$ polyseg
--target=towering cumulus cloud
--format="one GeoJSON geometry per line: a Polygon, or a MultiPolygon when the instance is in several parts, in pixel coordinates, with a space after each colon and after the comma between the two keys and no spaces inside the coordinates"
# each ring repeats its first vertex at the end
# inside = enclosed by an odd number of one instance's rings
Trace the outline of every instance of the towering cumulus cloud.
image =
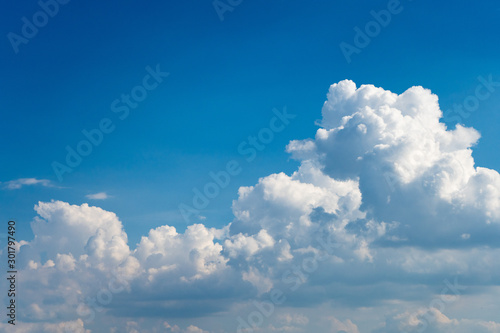
{"type": "Polygon", "coordinates": [[[357,179],[363,196],[363,206],[376,220],[395,221],[406,226],[393,230],[392,241],[415,245],[448,246],[460,246],[477,242],[484,243],[486,236],[493,243],[498,236],[498,223],[500,219],[500,205],[499,198],[500,178],[498,172],[484,168],[475,167],[471,147],[479,140],[479,134],[476,130],[459,125],[453,130],[447,130],[445,125],[439,122],[441,115],[437,97],[421,87],[413,87],[399,95],[366,84],[357,89],[353,81],[343,81],[331,86],[323,110],[322,128],[317,131],[315,140],[292,141],[286,149],[303,162],[311,161],[317,164],[326,175],[336,179],[357,179]],[[464,243],[464,233],[469,241],[464,243]]]}
{"type": "Polygon", "coordinates": [[[86,205],[76,206],[57,201],[39,203],[34,207],[38,215],[32,223],[35,239],[21,243],[22,272],[21,323],[14,328],[14,332],[317,332],[500,332],[498,296],[500,277],[498,240],[500,236],[500,176],[497,171],[476,166],[471,151],[481,137],[476,130],[459,125],[449,130],[440,120],[442,115],[436,95],[421,87],[413,87],[399,95],[371,85],[356,86],[354,82],[345,80],[331,86],[322,110],[322,120],[314,138],[290,142],[286,149],[301,164],[292,175],[280,173],[262,177],[255,186],[241,187],[233,204],[234,220],[220,230],[199,224],[190,226],[182,233],[167,225],[153,229],[132,249],[128,246],[126,233],[116,214],[86,205]]]}

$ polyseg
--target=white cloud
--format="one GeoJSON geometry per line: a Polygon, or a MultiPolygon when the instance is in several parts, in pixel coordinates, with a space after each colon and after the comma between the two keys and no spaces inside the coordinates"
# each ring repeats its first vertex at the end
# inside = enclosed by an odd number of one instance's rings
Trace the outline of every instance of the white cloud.
{"type": "Polygon", "coordinates": [[[208,332],[193,325],[189,325],[184,332],[187,333],[208,333],[208,332]]]}
{"type": "MultiPolygon", "coordinates": [[[[324,311],[322,321],[307,319],[283,321],[283,317],[265,318],[258,330],[299,332],[317,329],[324,331],[358,333],[364,318],[355,310],[360,308],[389,309],[388,303],[398,310],[401,302],[422,302],[433,297],[436,289],[440,290],[444,279],[457,277],[470,287],[466,291],[474,295],[477,286],[487,289],[496,284],[499,271],[496,262],[500,232],[500,175],[494,170],[476,167],[472,155],[472,148],[479,138],[478,131],[460,126],[450,131],[439,120],[441,114],[436,96],[422,87],[413,87],[400,95],[369,85],[358,87],[351,80],[332,85],[322,111],[323,119],[314,139],[290,142],[286,149],[300,162],[300,167],[290,175],[279,173],[262,177],[255,186],[241,187],[233,204],[234,220],[220,230],[196,223],[180,233],[174,226],[163,225],[149,231],[133,249],[129,248],[126,232],[116,214],[85,204],[78,206],[59,201],[41,202],[34,207],[39,216],[31,223],[35,238],[21,247],[20,267],[30,272],[23,275],[27,303],[24,318],[29,321],[44,320],[54,323],[77,319],[76,309],[87,297],[95,297],[116,276],[126,281],[124,291],[114,296],[114,300],[95,316],[105,318],[130,318],[128,326],[120,326],[119,330],[146,331],[139,319],[145,316],[155,317],[168,313],[178,317],[208,318],[211,311],[225,316],[226,329],[233,330],[237,323],[235,318],[252,312],[253,299],[264,301],[273,288],[283,291],[292,306],[307,308],[330,302],[343,309],[353,309],[352,316],[340,317],[324,311]]],[[[466,328],[496,332],[498,323],[464,318],[451,319],[430,309],[436,325],[433,332],[446,332],[466,328]]],[[[409,333],[419,318],[409,314],[386,320],[387,332],[406,325],[409,333]]],[[[206,332],[196,326],[163,324],[164,328],[174,332],[206,332]]]]}
{"type": "Polygon", "coordinates": [[[245,236],[241,233],[234,235],[231,239],[227,239],[224,243],[225,248],[228,252],[230,257],[236,257],[239,255],[243,255],[248,258],[264,248],[272,247],[274,244],[274,239],[269,235],[265,229],[261,229],[256,235],[249,237],[245,236]]]}
{"type": "Polygon", "coordinates": [[[168,330],[165,332],[180,333],[210,333],[194,325],[190,325],[185,329],[184,330],[180,328],[176,325],[172,326],[167,322],[164,322],[163,325],[164,329],[168,330]]]}
{"type": "Polygon", "coordinates": [[[56,323],[28,323],[18,322],[14,325],[4,323],[0,323],[0,332],[11,333],[66,333],[70,332],[79,333],[91,333],[91,330],[85,329],[83,321],[80,319],[76,319],[78,320],[56,323]]]}
{"type": "MultiPolygon", "coordinates": [[[[95,264],[103,270],[110,265],[114,266],[126,259],[130,252],[127,242],[127,236],[120,221],[115,214],[86,204],[80,206],[72,205],[60,201],[40,202],[34,208],[43,219],[36,218],[32,223],[32,229],[37,237],[26,246],[26,251],[30,250],[34,255],[46,251],[49,259],[55,260],[58,254],[65,255],[70,255],[74,258],[78,258],[83,255],[87,255],[86,260],[95,264]]],[[[35,255],[32,259],[38,258],[35,255]]]]}
{"type": "Polygon", "coordinates": [[[359,333],[358,327],[354,324],[351,320],[347,319],[345,321],[341,321],[338,319],[334,317],[330,317],[329,319],[331,322],[332,327],[331,328],[331,332],[334,333],[359,333]]]}
{"type": "Polygon", "coordinates": [[[420,242],[429,237],[428,227],[436,232],[426,241],[447,246],[452,239],[457,240],[464,232],[474,238],[474,230],[480,233],[487,223],[500,223],[500,176],[497,171],[474,166],[471,147],[479,140],[479,134],[476,130],[458,125],[455,130],[447,130],[444,124],[439,122],[441,115],[437,97],[421,87],[413,87],[400,95],[369,85],[358,87],[352,82],[347,80],[331,86],[323,110],[322,128],[317,131],[315,140],[292,141],[287,148],[292,155],[303,162],[316,163],[330,177],[344,179],[358,179],[363,198],[363,207],[370,210],[377,220],[396,221],[409,225],[407,229],[399,228],[397,238],[410,238],[410,242],[420,242]],[[452,220],[458,236],[450,232],[443,219],[452,220]]]}
{"type": "Polygon", "coordinates": [[[134,256],[138,258],[148,272],[147,281],[153,281],[159,272],[173,272],[178,279],[190,281],[204,277],[223,270],[226,268],[227,259],[222,256],[222,246],[214,241],[218,233],[216,229],[208,229],[199,223],[188,227],[184,234],[178,234],[174,227],[166,226],[159,227],[150,231],[148,237],[143,237],[134,252],[134,256]]]}
{"type": "Polygon", "coordinates": [[[412,312],[405,312],[388,319],[384,325],[384,328],[374,331],[374,333],[380,332],[389,333],[398,333],[402,332],[415,333],[419,332],[440,333],[500,333],[500,322],[466,319],[451,319],[435,308],[422,308],[412,312]]]}
{"type": "Polygon", "coordinates": [[[90,194],[86,195],[86,198],[94,200],[104,200],[109,198],[108,194],[105,192],[98,192],[100,193],[90,194]]]}
{"type": "Polygon", "coordinates": [[[40,185],[46,187],[53,187],[53,185],[50,180],[45,179],[29,178],[19,178],[21,179],[12,180],[4,183],[4,188],[11,190],[23,188],[21,187],[25,186],[40,185]]]}

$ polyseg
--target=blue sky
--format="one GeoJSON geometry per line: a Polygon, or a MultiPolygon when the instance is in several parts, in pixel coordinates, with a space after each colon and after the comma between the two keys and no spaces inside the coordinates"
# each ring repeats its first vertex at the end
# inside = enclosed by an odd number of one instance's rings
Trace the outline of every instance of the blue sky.
{"type": "MultiPolygon", "coordinates": [[[[4,3],[2,27],[0,98],[3,103],[0,139],[4,160],[0,167],[0,216],[2,220],[16,219],[20,238],[30,240],[34,236],[30,223],[37,214],[32,208],[40,201],[58,200],[75,205],[87,203],[117,214],[125,229],[132,249],[152,229],[165,225],[175,226],[182,233],[191,223],[202,223],[207,227],[222,228],[235,219],[232,203],[239,198],[238,187],[257,185],[259,178],[281,172],[290,176],[302,163],[303,159],[293,159],[284,149],[290,141],[313,138],[322,117],[321,111],[330,86],[347,78],[359,85],[368,83],[400,95],[413,85],[427,88],[439,97],[439,106],[443,112],[471,100],[483,80],[500,81],[499,53],[500,7],[495,1],[449,3],[421,0],[401,0],[398,12],[348,63],[339,46],[343,42],[355,45],[355,26],[364,30],[367,23],[374,20],[371,11],[386,10],[390,1],[243,1],[219,17],[211,1],[117,2],[97,3],[74,1],[59,6],[58,13],[25,44],[19,44],[17,54],[8,38],[8,33],[22,34],[23,17],[31,18],[41,7],[36,1],[4,3]],[[230,160],[236,160],[243,169],[198,215],[186,221],[179,212],[179,204],[191,204],[194,188],[200,189],[211,180],[209,173],[223,171],[230,160]],[[115,127],[71,173],[65,173],[61,182],[52,168],[53,161],[64,163],[67,145],[74,148],[85,138],[81,131],[96,129],[103,118],[109,118],[115,127]],[[296,116],[250,163],[238,151],[239,144],[270,125],[274,109],[284,109],[296,116]],[[124,120],[111,110],[111,103],[142,83],[148,66],[169,73],[124,120]],[[32,178],[46,181],[9,188],[16,180],[32,178]],[[93,199],[86,196],[106,192],[106,199],[93,199]]],[[[470,115],[441,120],[451,129],[459,122],[480,132],[482,136],[472,154],[476,166],[500,170],[498,153],[500,88],[493,84],[487,98],[481,99],[470,115]]]]}
{"type": "MultiPolygon", "coordinates": [[[[179,202],[190,200],[192,188],[206,183],[208,172],[220,169],[229,159],[238,158],[237,144],[266,124],[273,107],[286,107],[300,117],[274,140],[210,206],[205,214],[213,226],[224,224],[232,217],[229,207],[239,186],[253,184],[261,175],[294,169],[283,149],[289,139],[309,137],[329,84],[346,78],[400,92],[413,85],[421,85],[438,94],[443,111],[461,101],[477,86],[476,76],[491,74],[498,78],[498,7],[492,0],[473,5],[456,3],[452,9],[446,4],[417,1],[401,3],[402,11],[393,17],[390,24],[347,64],[338,45],[343,41],[353,44],[355,26],[362,27],[371,20],[370,11],[387,8],[387,2],[337,2],[321,1],[312,5],[297,1],[287,1],[242,3],[220,21],[211,3],[169,2],[145,5],[138,3],[96,5],[74,1],[62,6],[58,14],[15,54],[7,37],[2,44],[4,120],[2,131],[3,149],[11,162],[2,165],[3,181],[31,177],[57,180],[51,166],[52,161],[65,159],[65,145],[75,146],[82,138],[81,130],[95,128],[102,117],[111,117],[110,103],[139,83],[145,74],[145,67],[159,65],[171,75],[95,149],[76,170],[57,185],[66,189],[44,189],[37,194],[2,192],[2,202],[10,202],[3,210],[4,218],[13,217],[29,222],[34,201],[54,198],[82,203],[85,194],[104,191],[115,197],[102,205],[120,214],[128,228],[141,233],[144,214],[171,215],[166,222],[179,226],[184,223],[168,212],[175,212],[179,202]]],[[[499,159],[488,148],[495,149],[498,136],[495,125],[497,95],[481,103],[477,111],[463,122],[481,131],[483,146],[474,153],[481,165],[498,169],[499,159]]],[[[31,16],[40,9],[34,2],[8,5],[8,13],[2,23],[2,31],[20,33],[23,16],[31,16]]]]}

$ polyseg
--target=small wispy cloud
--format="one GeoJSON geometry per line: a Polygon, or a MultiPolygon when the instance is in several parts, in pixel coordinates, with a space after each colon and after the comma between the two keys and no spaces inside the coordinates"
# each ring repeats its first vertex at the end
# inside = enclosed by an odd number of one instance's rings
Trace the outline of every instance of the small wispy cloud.
{"type": "Polygon", "coordinates": [[[109,198],[109,195],[105,192],[98,192],[100,193],[90,194],[86,195],[86,198],[94,200],[104,200],[109,198]]]}
{"type": "Polygon", "coordinates": [[[14,190],[15,189],[19,189],[25,186],[39,185],[47,187],[54,187],[51,182],[51,181],[46,179],[28,178],[20,178],[20,179],[8,181],[9,182],[4,182],[4,189],[14,190]]]}

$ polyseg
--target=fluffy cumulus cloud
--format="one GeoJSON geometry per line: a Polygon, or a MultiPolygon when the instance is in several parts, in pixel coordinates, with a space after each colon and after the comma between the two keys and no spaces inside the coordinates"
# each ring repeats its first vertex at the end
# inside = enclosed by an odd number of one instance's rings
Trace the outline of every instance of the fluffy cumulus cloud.
{"type": "Polygon", "coordinates": [[[392,333],[397,333],[404,332],[411,333],[418,332],[441,333],[467,333],[471,332],[484,333],[496,333],[500,332],[500,323],[492,321],[488,321],[465,319],[451,319],[435,308],[421,308],[414,312],[405,312],[387,320],[385,327],[377,332],[392,333]]]}
{"type": "Polygon", "coordinates": [[[85,204],[78,206],[58,201],[38,203],[35,207],[38,216],[32,222],[34,240],[20,242],[21,278],[25,291],[21,304],[19,332],[58,332],[66,326],[69,332],[235,332],[424,332],[500,332],[499,320],[479,313],[466,317],[467,311],[458,312],[461,296],[466,294],[477,303],[485,293],[499,283],[500,270],[496,264],[500,231],[500,176],[497,171],[475,165],[471,150],[481,137],[476,130],[459,125],[450,130],[440,121],[441,113],[436,95],[421,87],[413,87],[399,95],[371,85],[356,86],[354,82],[345,80],[331,86],[322,110],[322,120],[314,138],[290,142],[286,149],[301,164],[293,174],[276,173],[262,178],[253,186],[241,187],[233,204],[234,220],[223,228],[212,228],[197,223],[182,231],[167,225],[150,230],[133,249],[129,247],[125,230],[116,214],[85,204]],[[409,312],[403,305],[418,309],[409,312]]]}
{"type": "Polygon", "coordinates": [[[343,81],[331,86],[322,111],[323,116],[322,127],[317,132],[314,140],[292,141],[287,149],[295,157],[303,161],[311,160],[319,163],[324,173],[336,179],[358,179],[363,198],[363,208],[379,220],[395,221],[407,227],[393,230],[393,241],[404,239],[415,245],[426,243],[433,246],[463,246],[481,240],[488,234],[498,236],[500,216],[500,177],[497,171],[474,166],[471,147],[476,144],[480,136],[476,130],[459,125],[453,130],[448,130],[444,124],[439,122],[441,115],[437,96],[422,87],[413,87],[399,95],[368,85],[358,87],[351,81],[343,81]],[[434,230],[430,236],[429,229],[434,230]]]}

